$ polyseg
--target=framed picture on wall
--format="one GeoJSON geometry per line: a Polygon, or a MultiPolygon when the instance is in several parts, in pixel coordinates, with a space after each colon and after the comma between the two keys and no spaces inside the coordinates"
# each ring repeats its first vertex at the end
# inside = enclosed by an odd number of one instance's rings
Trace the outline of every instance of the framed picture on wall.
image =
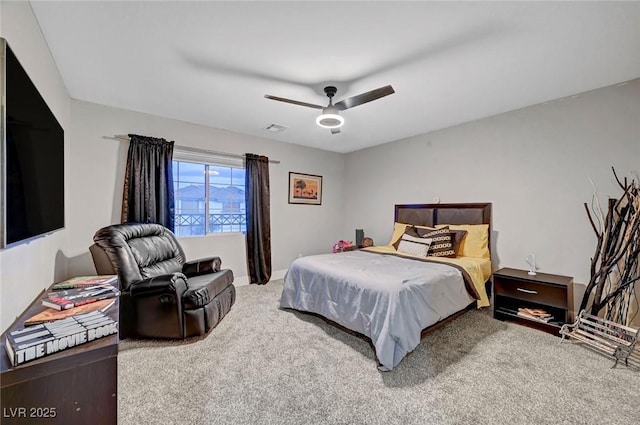
{"type": "Polygon", "coordinates": [[[322,176],[293,172],[289,172],[289,198],[288,202],[291,204],[321,205],[322,197],[322,176]]]}

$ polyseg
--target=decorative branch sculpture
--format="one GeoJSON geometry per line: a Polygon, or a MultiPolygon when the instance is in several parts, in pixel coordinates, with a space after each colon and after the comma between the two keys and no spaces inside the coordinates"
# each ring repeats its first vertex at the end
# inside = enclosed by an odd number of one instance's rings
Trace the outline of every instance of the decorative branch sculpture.
{"type": "Polygon", "coordinates": [[[591,277],[580,306],[580,311],[588,307],[592,315],[603,317],[611,321],[628,326],[634,318],[630,311],[631,302],[635,300],[637,305],[635,286],[640,279],[640,183],[632,179],[629,184],[626,177],[622,183],[612,167],[615,178],[623,193],[619,199],[609,199],[607,215],[604,217],[596,192],[594,198],[593,212],[597,221],[597,225],[587,204],[584,204],[591,225],[597,237],[596,251],[591,261],[591,277]]]}

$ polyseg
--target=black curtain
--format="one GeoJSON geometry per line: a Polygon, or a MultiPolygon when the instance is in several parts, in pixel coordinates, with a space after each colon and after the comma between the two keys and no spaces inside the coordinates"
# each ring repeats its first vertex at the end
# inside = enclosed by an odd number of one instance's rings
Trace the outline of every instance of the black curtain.
{"type": "Polygon", "coordinates": [[[174,142],[163,139],[130,134],[130,142],[124,182],[122,216],[122,223],[133,222],[158,223],[174,231],[174,220],[175,216],[172,168],[172,158],[174,142]]]}
{"type": "Polygon", "coordinates": [[[269,161],[267,157],[246,153],[246,164],[245,193],[247,223],[246,242],[247,248],[248,270],[250,283],[261,284],[266,284],[271,276],[272,267],[271,263],[270,208],[269,167],[269,161]]]}

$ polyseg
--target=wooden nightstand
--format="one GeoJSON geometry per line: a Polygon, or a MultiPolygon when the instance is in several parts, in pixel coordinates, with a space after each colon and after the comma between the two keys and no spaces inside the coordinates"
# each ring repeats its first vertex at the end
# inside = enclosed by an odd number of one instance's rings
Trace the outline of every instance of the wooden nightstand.
{"type": "Polygon", "coordinates": [[[557,336],[562,325],[573,321],[573,277],[541,273],[532,276],[523,270],[503,268],[493,273],[494,289],[494,318],[501,320],[510,320],[548,332],[557,336]],[[542,309],[552,314],[554,318],[547,323],[533,319],[529,319],[518,315],[518,308],[531,308],[542,309]]]}

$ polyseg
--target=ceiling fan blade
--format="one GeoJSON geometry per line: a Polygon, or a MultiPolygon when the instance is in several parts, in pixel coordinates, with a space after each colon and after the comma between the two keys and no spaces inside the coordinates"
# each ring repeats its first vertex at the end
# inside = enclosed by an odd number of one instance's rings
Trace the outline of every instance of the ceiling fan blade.
{"type": "Polygon", "coordinates": [[[338,110],[343,110],[355,107],[378,99],[391,94],[395,93],[395,92],[391,85],[388,85],[368,92],[345,99],[339,102],[334,105],[338,110]]]}
{"type": "Polygon", "coordinates": [[[332,128],[331,130],[330,128],[331,134],[337,134],[341,132],[342,131],[338,128],[332,128]]]}
{"type": "Polygon", "coordinates": [[[308,107],[316,109],[323,109],[324,107],[322,106],[308,103],[289,99],[275,96],[267,95],[263,96],[268,99],[289,103],[301,106],[308,107]]]}

